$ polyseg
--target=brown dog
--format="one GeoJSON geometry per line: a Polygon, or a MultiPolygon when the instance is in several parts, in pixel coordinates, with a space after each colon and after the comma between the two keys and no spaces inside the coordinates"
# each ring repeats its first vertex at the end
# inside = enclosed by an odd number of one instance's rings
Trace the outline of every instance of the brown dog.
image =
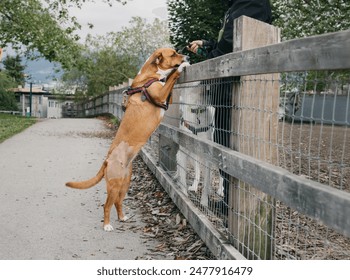
{"type": "Polygon", "coordinates": [[[113,227],[110,224],[110,213],[113,203],[116,207],[119,220],[123,221],[127,220],[122,211],[122,203],[128,190],[131,178],[132,168],[132,162],[142,147],[159,125],[169,102],[171,103],[170,95],[174,85],[184,68],[189,65],[186,56],[178,54],[175,50],[168,48],[162,48],[155,51],[145,63],[133,81],[129,94],[132,94],[128,99],[125,113],[105,160],[96,176],[86,181],[78,182],[69,182],[65,184],[70,188],[85,189],[96,185],[104,176],[107,184],[107,198],[104,208],[104,231],[112,231],[113,227]]]}

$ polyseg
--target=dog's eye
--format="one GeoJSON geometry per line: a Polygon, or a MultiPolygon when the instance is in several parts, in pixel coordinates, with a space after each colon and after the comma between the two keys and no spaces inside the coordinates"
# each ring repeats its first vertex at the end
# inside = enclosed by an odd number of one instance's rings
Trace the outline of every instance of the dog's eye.
{"type": "Polygon", "coordinates": [[[175,57],[176,55],[175,51],[171,56],[171,57],[175,57]]]}

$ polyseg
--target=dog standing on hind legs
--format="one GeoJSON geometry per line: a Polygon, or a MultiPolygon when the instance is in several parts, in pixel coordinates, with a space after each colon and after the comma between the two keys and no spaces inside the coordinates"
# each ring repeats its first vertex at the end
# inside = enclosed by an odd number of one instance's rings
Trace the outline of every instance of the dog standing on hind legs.
{"type": "Polygon", "coordinates": [[[104,231],[113,231],[113,227],[110,223],[110,211],[114,204],[116,208],[119,220],[124,222],[127,218],[123,215],[122,204],[130,184],[132,172],[132,162],[142,147],[159,125],[169,104],[171,104],[171,92],[183,69],[189,65],[187,56],[178,53],[174,50],[170,48],[162,48],[156,50],[148,59],[134,79],[130,89],[127,91],[128,97],[126,104],[126,110],[115,137],[107,154],[107,156],[96,176],[88,180],[80,182],[67,182],[66,186],[78,189],[86,189],[96,185],[104,176],[107,186],[107,198],[104,208],[104,231]]]}

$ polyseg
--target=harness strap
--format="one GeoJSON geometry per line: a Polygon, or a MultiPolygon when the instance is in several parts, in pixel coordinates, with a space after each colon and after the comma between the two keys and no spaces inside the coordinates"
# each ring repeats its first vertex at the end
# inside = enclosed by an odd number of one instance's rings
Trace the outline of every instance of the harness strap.
{"type": "Polygon", "coordinates": [[[165,104],[154,101],[153,99],[148,92],[147,89],[150,86],[155,82],[159,81],[158,79],[154,78],[145,83],[142,87],[133,88],[129,88],[125,93],[128,95],[132,95],[136,93],[142,92],[145,97],[148,101],[156,106],[163,108],[165,110],[169,109],[168,108],[169,101],[171,96],[171,93],[168,97],[165,104]]]}

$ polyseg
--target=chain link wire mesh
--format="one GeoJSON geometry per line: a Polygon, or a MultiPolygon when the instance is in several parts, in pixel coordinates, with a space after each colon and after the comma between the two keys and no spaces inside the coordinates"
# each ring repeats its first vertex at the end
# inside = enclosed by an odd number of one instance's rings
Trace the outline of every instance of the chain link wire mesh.
{"type": "MultiPolygon", "coordinates": [[[[283,168],[292,173],[346,192],[350,190],[349,126],[350,122],[349,108],[350,104],[350,71],[314,71],[298,73],[283,73],[279,75],[266,75],[221,79],[178,85],[175,92],[180,98],[172,105],[178,107],[178,115],[170,113],[165,121],[199,137],[212,141],[283,168]],[[229,96],[234,87],[239,87],[238,96],[229,96]],[[278,99],[270,92],[278,86],[278,99]],[[271,104],[278,102],[277,111],[271,104]]],[[[160,148],[162,160],[178,185],[189,197],[193,202],[238,249],[244,255],[250,259],[348,259],[350,255],[350,240],[318,222],[301,214],[241,181],[230,177],[224,171],[224,164],[216,168],[216,165],[202,159],[189,149],[179,146],[175,156],[160,148]],[[229,201],[231,192],[236,193],[236,197],[229,201]]]]}

